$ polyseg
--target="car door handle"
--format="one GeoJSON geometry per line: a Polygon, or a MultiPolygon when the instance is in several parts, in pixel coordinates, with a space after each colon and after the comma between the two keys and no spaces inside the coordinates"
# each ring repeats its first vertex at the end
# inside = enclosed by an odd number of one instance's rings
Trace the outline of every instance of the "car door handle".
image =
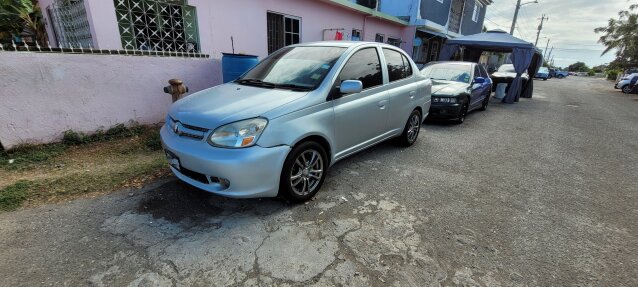
{"type": "Polygon", "coordinates": [[[378,102],[378,106],[382,109],[386,109],[385,108],[388,102],[388,100],[383,100],[378,102]]]}
{"type": "Polygon", "coordinates": [[[415,91],[411,91],[409,94],[409,96],[411,99],[415,99],[414,98],[416,94],[416,92],[415,91]]]}

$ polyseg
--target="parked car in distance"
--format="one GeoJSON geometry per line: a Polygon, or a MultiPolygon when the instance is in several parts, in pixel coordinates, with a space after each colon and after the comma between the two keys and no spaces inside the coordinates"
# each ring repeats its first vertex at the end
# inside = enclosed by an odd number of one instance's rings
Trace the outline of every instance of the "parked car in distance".
{"type": "Polygon", "coordinates": [[[586,72],[579,72],[575,73],[575,76],[588,76],[588,73],[586,72]]]}
{"type": "Polygon", "coordinates": [[[463,62],[447,61],[445,62],[432,62],[425,66],[421,71],[422,74],[432,80],[432,102],[430,109],[429,118],[438,119],[450,119],[454,120],[458,123],[463,123],[467,114],[471,111],[477,109],[486,110],[490,99],[492,88],[492,81],[484,67],[478,64],[469,62],[463,62]]]}
{"type": "Polygon", "coordinates": [[[549,77],[550,73],[548,68],[546,67],[541,67],[534,77],[534,78],[538,78],[542,79],[546,81],[549,77]]]}
{"type": "Polygon", "coordinates": [[[551,68],[549,69],[550,73],[549,78],[551,78],[555,77],[559,79],[562,79],[572,74],[570,72],[562,71],[551,68]]]}
{"type": "Polygon", "coordinates": [[[634,77],[638,76],[638,73],[635,73],[627,75],[619,79],[621,80],[615,84],[615,89],[621,89],[623,93],[627,93],[625,94],[631,93],[632,89],[631,84],[632,79],[634,79],[634,77]]]}
{"type": "Polygon", "coordinates": [[[567,77],[571,74],[570,73],[566,71],[562,71],[556,70],[555,73],[555,77],[559,79],[562,79],[567,77]]]}
{"type": "MultiPolygon", "coordinates": [[[[508,90],[509,86],[517,74],[512,64],[504,64],[495,72],[490,76],[492,81],[492,91],[495,91],[497,84],[504,83],[508,84],[508,90]]],[[[526,73],[522,73],[523,84],[526,84],[529,79],[529,75],[526,73]]]]}
{"type": "Polygon", "coordinates": [[[417,140],[422,122],[430,108],[431,81],[420,74],[415,64],[405,52],[391,45],[376,43],[339,41],[311,43],[288,46],[273,53],[235,81],[199,92],[178,101],[171,106],[165,125],[161,130],[161,139],[172,171],[179,179],[206,191],[228,197],[240,198],[281,196],[293,202],[301,202],[311,199],[321,187],[326,176],[328,167],[348,156],[385,140],[394,139],[403,146],[410,146],[417,140]]]}

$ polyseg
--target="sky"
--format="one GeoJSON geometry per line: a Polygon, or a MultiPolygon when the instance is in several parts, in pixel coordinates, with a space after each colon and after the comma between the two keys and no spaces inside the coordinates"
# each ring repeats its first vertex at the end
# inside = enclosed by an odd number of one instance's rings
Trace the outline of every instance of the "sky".
{"type": "MultiPolygon", "coordinates": [[[[585,62],[589,67],[611,62],[615,57],[614,50],[601,57],[601,53],[606,48],[597,42],[601,35],[593,32],[594,28],[606,26],[610,18],[617,18],[619,10],[626,10],[632,4],[638,4],[638,0],[538,0],[539,4],[529,4],[521,7],[514,35],[527,41],[534,43],[536,39],[537,30],[541,17],[544,13],[550,19],[545,21],[538,43],[540,49],[544,51],[549,37],[550,42],[548,50],[554,47],[552,54],[556,66],[565,67],[578,61],[585,62]]],[[[493,4],[487,7],[485,26],[489,29],[501,29],[509,32],[511,25],[517,0],[493,0],[493,4]]],[[[522,0],[522,3],[529,2],[529,0],[522,0]]]]}

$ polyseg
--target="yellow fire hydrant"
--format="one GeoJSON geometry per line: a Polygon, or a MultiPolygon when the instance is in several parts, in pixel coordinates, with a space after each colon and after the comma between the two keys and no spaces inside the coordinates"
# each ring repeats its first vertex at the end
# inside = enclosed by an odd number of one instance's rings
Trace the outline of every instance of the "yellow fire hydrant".
{"type": "Polygon", "coordinates": [[[170,85],[166,87],[164,87],[164,92],[171,95],[172,97],[172,102],[176,102],[178,100],[182,98],[185,93],[189,92],[189,88],[184,85],[182,80],[178,79],[172,79],[168,81],[170,85]]]}

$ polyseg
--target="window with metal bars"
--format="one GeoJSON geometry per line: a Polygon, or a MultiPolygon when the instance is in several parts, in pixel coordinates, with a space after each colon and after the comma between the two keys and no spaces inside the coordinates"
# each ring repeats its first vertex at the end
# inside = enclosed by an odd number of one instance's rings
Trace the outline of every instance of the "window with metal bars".
{"type": "Polygon", "coordinates": [[[67,0],[57,0],[52,4],[45,8],[50,20],[55,40],[54,44],[61,48],[82,47],[87,48],[91,46],[92,42],[92,37],[89,24],[87,17],[84,1],[80,0],[71,1],[67,0]]]}
{"type": "Polygon", "coordinates": [[[157,51],[200,52],[200,46],[197,22],[196,8],[185,4],[184,0],[167,0],[163,1],[147,0],[114,0],[123,49],[128,49],[157,51]]]}
{"type": "Polygon", "coordinates": [[[301,39],[301,18],[271,12],[267,12],[267,30],[268,52],[270,54],[286,46],[300,43],[301,39]]]}

